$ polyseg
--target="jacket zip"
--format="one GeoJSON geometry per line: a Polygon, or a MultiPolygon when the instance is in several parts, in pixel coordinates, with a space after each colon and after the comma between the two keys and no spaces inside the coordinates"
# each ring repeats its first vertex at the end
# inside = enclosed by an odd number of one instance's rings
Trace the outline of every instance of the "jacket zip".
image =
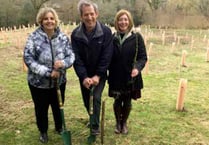
{"type": "MultiPolygon", "coordinates": [[[[54,65],[54,55],[52,45],[51,40],[49,40],[51,52],[52,60],[52,69],[54,65]]],[[[53,86],[52,85],[52,79],[50,79],[49,87],[53,86]]]]}

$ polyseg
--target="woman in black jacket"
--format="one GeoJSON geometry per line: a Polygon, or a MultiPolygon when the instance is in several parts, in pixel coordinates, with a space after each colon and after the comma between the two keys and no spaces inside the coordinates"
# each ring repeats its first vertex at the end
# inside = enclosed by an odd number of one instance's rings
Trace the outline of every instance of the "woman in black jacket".
{"type": "Polygon", "coordinates": [[[141,90],[143,87],[143,82],[141,72],[144,67],[147,60],[146,47],[145,49],[144,41],[142,37],[139,33],[134,33],[133,30],[134,25],[132,17],[129,11],[125,10],[121,10],[116,14],[114,23],[115,25],[116,33],[114,33],[113,43],[114,47],[112,60],[109,69],[108,84],[109,82],[109,96],[115,99],[113,104],[114,112],[116,120],[116,124],[115,133],[120,134],[118,133],[126,134],[128,133],[127,122],[128,117],[130,113],[132,104],[131,103],[131,99],[137,99],[141,97],[141,90]]]}

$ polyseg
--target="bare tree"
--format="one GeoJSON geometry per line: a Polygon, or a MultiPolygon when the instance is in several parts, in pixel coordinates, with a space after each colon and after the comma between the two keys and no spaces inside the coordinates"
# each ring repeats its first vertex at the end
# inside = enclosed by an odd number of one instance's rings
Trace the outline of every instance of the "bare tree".
{"type": "Polygon", "coordinates": [[[35,14],[37,14],[37,13],[43,4],[47,2],[48,1],[50,0],[30,0],[35,10],[35,14]]]}
{"type": "Polygon", "coordinates": [[[31,0],[31,2],[34,7],[34,9],[39,10],[44,3],[50,0],[31,0]]]}
{"type": "Polygon", "coordinates": [[[13,14],[17,12],[17,9],[16,8],[13,4],[12,6],[13,0],[8,0],[6,1],[1,1],[0,10],[0,26],[4,26],[8,27],[11,26],[16,25],[17,21],[17,15],[15,15],[13,14]]]}
{"type": "Polygon", "coordinates": [[[167,0],[145,0],[148,4],[152,11],[158,10],[163,4],[167,2],[167,0]]]}
{"type": "MultiPolygon", "coordinates": [[[[118,10],[122,9],[126,9],[130,11],[133,15],[134,20],[136,25],[143,23],[157,25],[173,25],[177,27],[185,25],[186,26],[196,25],[196,23],[189,23],[192,19],[197,20],[198,17],[199,26],[204,26],[200,23],[202,23],[206,26],[208,26],[207,22],[209,22],[209,0],[91,0],[99,4],[100,20],[105,23],[112,24],[115,15],[118,10]]],[[[60,15],[60,19],[65,23],[72,22],[80,22],[79,17],[77,14],[77,4],[79,0],[25,0],[0,0],[0,26],[10,26],[24,24],[32,24],[35,22],[35,18],[39,9],[45,5],[54,7],[60,15]]]]}
{"type": "Polygon", "coordinates": [[[35,17],[39,10],[42,6],[42,5],[48,1],[50,0],[30,0],[33,6],[35,12],[33,13],[35,14],[34,19],[35,21],[35,17]]]}

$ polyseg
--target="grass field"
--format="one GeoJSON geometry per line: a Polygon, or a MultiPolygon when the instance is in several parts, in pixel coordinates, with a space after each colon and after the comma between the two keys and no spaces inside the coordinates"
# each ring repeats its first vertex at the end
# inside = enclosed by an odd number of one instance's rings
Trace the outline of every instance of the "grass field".
{"type": "MultiPolygon", "coordinates": [[[[209,62],[206,62],[206,50],[209,46],[208,42],[209,30],[187,30],[183,29],[177,30],[172,29],[162,30],[143,27],[141,32],[147,40],[147,51],[151,42],[153,43],[153,47],[149,52],[149,67],[148,72],[143,71],[144,88],[142,92],[143,97],[139,100],[133,102],[133,107],[128,121],[129,131],[129,135],[118,135],[114,134],[114,130],[115,122],[112,107],[113,100],[107,96],[107,84],[103,94],[102,100],[105,100],[106,105],[105,112],[105,129],[104,144],[107,145],[209,145],[209,90],[208,86],[209,82],[209,62]],[[176,103],[179,87],[179,82],[181,78],[187,79],[187,87],[184,102],[184,111],[176,111],[176,103]],[[182,50],[186,50],[186,67],[181,67],[182,50]],[[165,31],[165,42],[162,46],[162,35],[165,31]],[[175,47],[171,47],[173,42],[175,42],[175,47]],[[176,34],[178,39],[175,39],[176,34]]],[[[0,32],[0,110],[0,145],[37,145],[41,144],[38,139],[39,133],[36,126],[34,112],[34,108],[27,84],[26,78],[27,74],[22,70],[22,49],[18,47],[25,44],[17,45],[14,40],[19,38],[20,33],[25,39],[29,31],[23,31],[19,32],[0,32]],[[3,41],[3,33],[7,38],[7,42],[3,41]]],[[[66,93],[66,100],[64,109],[67,128],[71,131],[73,145],[83,145],[87,144],[87,138],[89,134],[89,128],[85,127],[88,121],[88,117],[83,105],[79,88],[78,79],[75,74],[73,68],[68,70],[68,81],[66,93]]],[[[54,133],[54,127],[51,110],[49,108],[49,145],[60,145],[63,143],[61,137],[54,133]]],[[[100,135],[96,140],[95,145],[101,144],[100,135]]]]}

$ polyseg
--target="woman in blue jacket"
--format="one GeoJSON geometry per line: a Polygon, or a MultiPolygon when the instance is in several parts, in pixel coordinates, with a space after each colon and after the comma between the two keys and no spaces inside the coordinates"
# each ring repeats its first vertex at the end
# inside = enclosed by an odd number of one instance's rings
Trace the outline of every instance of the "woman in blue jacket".
{"type": "Polygon", "coordinates": [[[132,104],[131,103],[132,98],[136,99],[141,97],[141,90],[143,87],[143,83],[142,79],[141,72],[147,60],[146,50],[142,36],[138,33],[133,32],[133,20],[131,14],[126,10],[121,10],[116,14],[114,23],[115,23],[116,34],[114,32],[113,45],[113,54],[109,69],[109,75],[108,79],[109,87],[109,96],[115,98],[113,106],[116,120],[116,124],[115,133],[121,133],[126,134],[128,133],[127,122],[128,117],[130,113],[132,104]]]}
{"type": "Polygon", "coordinates": [[[66,82],[66,69],[70,68],[75,60],[74,56],[69,39],[65,34],[61,32],[58,26],[59,22],[58,16],[54,9],[45,7],[38,12],[36,20],[39,26],[34,32],[29,35],[24,51],[24,60],[28,68],[28,78],[27,76],[28,83],[32,97],[34,103],[35,109],[36,120],[37,126],[40,132],[40,142],[46,143],[48,140],[47,129],[48,131],[48,109],[50,104],[51,106],[55,123],[55,130],[60,134],[62,130],[62,123],[60,111],[58,101],[56,90],[56,81],[60,87],[63,104],[64,102],[64,97],[66,82]]]}

